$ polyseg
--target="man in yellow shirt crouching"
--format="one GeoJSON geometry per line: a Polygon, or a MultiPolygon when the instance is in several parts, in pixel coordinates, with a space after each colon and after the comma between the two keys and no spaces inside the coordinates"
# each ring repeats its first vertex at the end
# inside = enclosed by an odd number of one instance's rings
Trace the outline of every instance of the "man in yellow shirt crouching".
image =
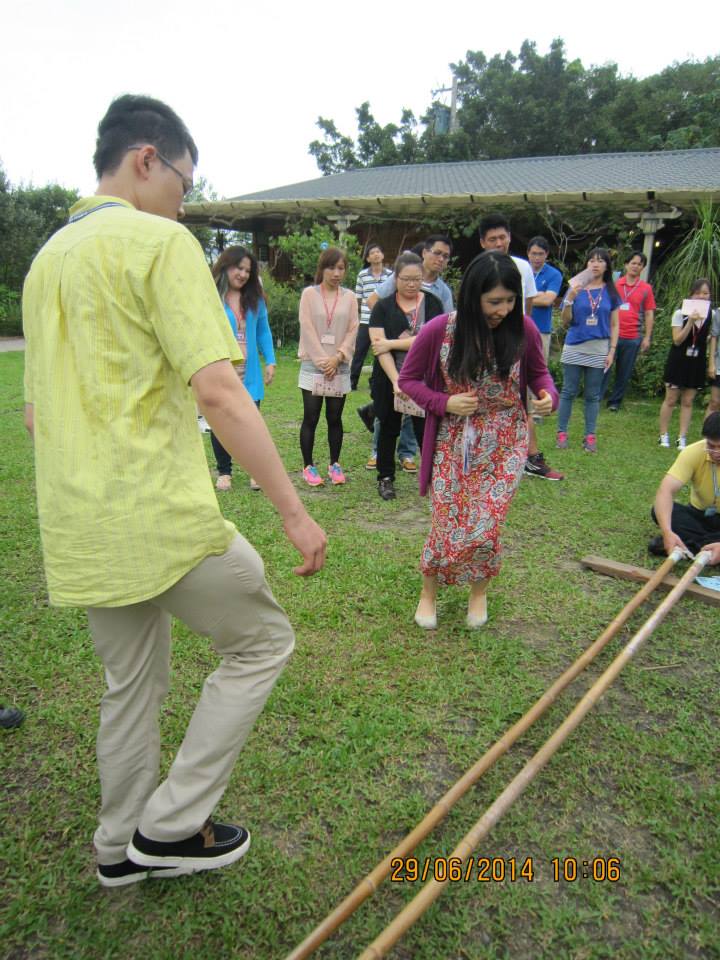
{"type": "Polygon", "coordinates": [[[657,492],[651,518],[660,526],[661,536],[653,538],[648,545],[649,552],[660,555],[670,554],[675,547],[688,550],[694,554],[705,548],[711,552],[710,564],[720,564],[720,413],[709,414],[703,425],[702,432],[704,439],[687,447],[679,455],[663,479],[657,492]],[[690,484],[690,504],[674,503],[674,497],[686,484],[690,484]]]}
{"type": "Polygon", "coordinates": [[[24,295],[26,424],[34,440],[39,521],[50,602],[87,608],[91,635],[107,674],[97,744],[102,802],[95,839],[100,883],[119,887],[153,875],[168,877],[228,865],[246,853],[251,838],[243,827],[213,822],[209,816],[224,791],[237,756],[294,646],[293,629],[268,588],[260,556],[220,513],[197,424],[196,405],[233,458],[256,479],[281,516],[286,535],[304,557],[296,574],[311,575],[324,565],[326,537],[302,506],[260,415],[232,367],[241,357],[198,242],[176,221],[192,184],[198,149],[183,122],[168,106],[151,98],[126,95],[114,101],[99,126],[94,162],[99,180],[97,194],[77,202],[66,225],[39,251],[26,280],[24,295]],[[171,619],[174,615],[211,640],[222,662],[207,680],[183,741],[166,779],[158,785],[160,749],[158,713],[169,682],[171,619]]]}

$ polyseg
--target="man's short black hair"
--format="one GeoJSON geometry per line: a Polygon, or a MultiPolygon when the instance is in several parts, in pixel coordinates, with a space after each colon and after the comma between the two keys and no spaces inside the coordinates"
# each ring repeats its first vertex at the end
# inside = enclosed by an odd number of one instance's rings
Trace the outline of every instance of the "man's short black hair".
{"type": "Polygon", "coordinates": [[[720,412],[713,412],[708,415],[703,424],[701,432],[703,437],[715,441],[720,441],[720,412]]]}
{"type": "Polygon", "coordinates": [[[624,264],[628,263],[636,257],[640,259],[643,267],[647,266],[648,259],[646,255],[641,251],[633,251],[628,254],[624,260],[624,264]]]}
{"type": "Polygon", "coordinates": [[[198,151],[195,143],[184,123],[172,109],[161,101],[149,97],[126,94],[114,100],[98,126],[98,136],[93,161],[98,178],[117,169],[129,147],[139,144],[151,144],[170,161],[180,159],[187,150],[190,154],[193,164],[197,163],[198,151]]]}
{"type": "Polygon", "coordinates": [[[494,213],[483,217],[479,225],[479,234],[481,241],[491,229],[504,229],[509,233],[511,232],[510,227],[510,223],[506,217],[498,213],[494,213]]]}
{"type": "Polygon", "coordinates": [[[448,236],[439,234],[435,234],[427,237],[423,242],[423,250],[431,250],[436,242],[440,242],[446,244],[449,248],[451,254],[453,247],[452,242],[448,236]]]}
{"type": "Polygon", "coordinates": [[[527,247],[527,252],[534,246],[538,247],[544,251],[549,255],[550,249],[549,243],[545,237],[541,236],[535,236],[529,240],[527,247]]]}

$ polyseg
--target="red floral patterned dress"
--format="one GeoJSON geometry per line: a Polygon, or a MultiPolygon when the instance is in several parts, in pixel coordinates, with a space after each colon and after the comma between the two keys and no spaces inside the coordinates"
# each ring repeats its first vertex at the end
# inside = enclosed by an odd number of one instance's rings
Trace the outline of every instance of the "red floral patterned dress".
{"type": "MultiPolygon", "coordinates": [[[[504,383],[496,373],[486,373],[481,380],[471,383],[480,400],[478,411],[470,417],[447,414],[440,424],[434,453],[431,489],[431,529],[421,555],[421,572],[427,576],[435,576],[441,584],[467,584],[493,577],[499,572],[501,561],[500,531],[523,471],[527,455],[527,419],[520,395],[518,361],[504,383]]],[[[449,395],[466,392],[468,388],[452,381],[447,374],[447,363],[455,326],[453,318],[448,323],[440,353],[440,364],[449,395]]]]}

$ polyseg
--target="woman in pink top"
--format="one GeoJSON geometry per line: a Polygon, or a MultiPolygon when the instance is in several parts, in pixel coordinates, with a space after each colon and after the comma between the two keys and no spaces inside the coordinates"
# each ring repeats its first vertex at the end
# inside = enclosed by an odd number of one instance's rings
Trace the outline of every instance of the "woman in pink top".
{"type": "Polygon", "coordinates": [[[302,360],[299,377],[304,409],[300,435],[300,443],[304,464],[303,477],[310,486],[323,486],[324,480],[314,465],[313,452],[315,433],[324,399],[330,455],[328,475],[334,485],[345,484],[345,477],[339,462],[343,436],[342,414],[346,396],[350,391],[350,368],[358,326],[357,301],[353,292],[341,286],[347,267],[346,254],[340,249],[332,247],[323,251],[319,259],[314,284],[303,291],[299,308],[300,335],[299,356],[302,360]]]}

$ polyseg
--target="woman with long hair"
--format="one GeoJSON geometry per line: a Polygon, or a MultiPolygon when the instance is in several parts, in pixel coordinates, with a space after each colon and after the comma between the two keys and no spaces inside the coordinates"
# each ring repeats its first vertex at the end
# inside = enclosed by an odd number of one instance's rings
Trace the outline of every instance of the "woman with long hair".
{"type": "Polygon", "coordinates": [[[581,379],[584,380],[584,409],[585,425],[583,447],[587,453],[597,453],[596,428],[604,376],[613,364],[619,336],[619,309],[621,300],[613,282],[610,256],[607,248],[595,247],[589,253],[585,270],[570,282],[563,304],[561,319],[567,332],[561,357],[563,378],[558,415],[557,447],[564,450],[569,446],[568,431],[573,402],[579,390],[581,379]]]}
{"type": "Polygon", "coordinates": [[[523,316],[522,284],[519,271],[510,256],[489,250],[474,259],[462,278],[457,311],[426,322],[412,346],[400,372],[398,387],[426,411],[420,479],[421,494],[431,490],[431,528],[420,558],[423,583],[414,621],[423,628],[433,629],[437,626],[436,603],[438,583],[471,585],[466,624],[472,629],[487,622],[487,585],[501,567],[500,530],[522,474],[527,454],[527,417],[525,406],[528,386],[536,395],[533,412],[546,416],[557,403],[558,396],[544,360],[540,335],[531,319],[523,316]]]}
{"type": "Polygon", "coordinates": [[[692,309],[687,316],[680,308],[673,313],[671,324],[672,344],[669,351],[664,371],[665,397],[660,410],[659,423],[660,434],[659,443],[662,447],[670,447],[669,427],[673,411],[680,398],[679,434],[676,444],[679,450],[685,448],[692,415],[693,402],[698,389],[705,385],[707,345],[713,315],[710,284],[707,278],[697,278],[690,288],[689,299],[707,302],[707,309],[692,309]]]}
{"type": "MultiPolygon", "coordinates": [[[[395,461],[396,445],[402,423],[402,413],[396,409],[395,397],[402,395],[397,386],[399,373],[415,336],[419,333],[425,322],[444,312],[442,304],[434,294],[421,289],[423,276],[421,257],[411,252],[403,252],[396,260],[393,273],[395,278],[396,289],[393,294],[378,301],[372,309],[369,330],[375,359],[371,381],[372,409],[379,422],[377,450],[378,495],[385,500],[395,499],[395,461]]],[[[422,448],[424,421],[422,416],[412,416],[412,422],[418,449],[422,448]]]]}
{"type": "Polygon", "coordinates": [[[339,462],[343,438],[342,414],[346,396],[350,391],[350,368],[358,325],[357,301],[352,291],[341,286],[348,266],[345,251],[329,246],[319,257],[314,284],[303,291],[299,306],[300,340],[298,354],[301,359],[299,383],[303,400],[303,418],[300,434],[300,445],[304,463],[303,478],[312,487],[324,485],[324,480],[314,464],[313,453],[315,434],[324,400],[330,458],[327,474],[333,485],[345,484],[346,479],[339,462]]]}
{"type": "MultiPolygon", "coordinates": [[[[258,261],[252,252],[241,246],[232,246],[222,252],[212,267],[212,273],[232,329],[244,357],[244,362],[236,366],[236,370],[258,408],[264,396],[264,386],[270,384],[274,377],[276,363],[266,303],[259,275],[258,261]],[[265,361],[264,377],[261,369],[260,353],[265,361]]],[[[230,490],[232,481],[232,459],[216,436],[211,432],[211,441],[216,461],[218,475],[216,487],[220,492],[230,490]]],[[[250,478],[250,489],[259,490],[259,486],[250,478]]]]}

